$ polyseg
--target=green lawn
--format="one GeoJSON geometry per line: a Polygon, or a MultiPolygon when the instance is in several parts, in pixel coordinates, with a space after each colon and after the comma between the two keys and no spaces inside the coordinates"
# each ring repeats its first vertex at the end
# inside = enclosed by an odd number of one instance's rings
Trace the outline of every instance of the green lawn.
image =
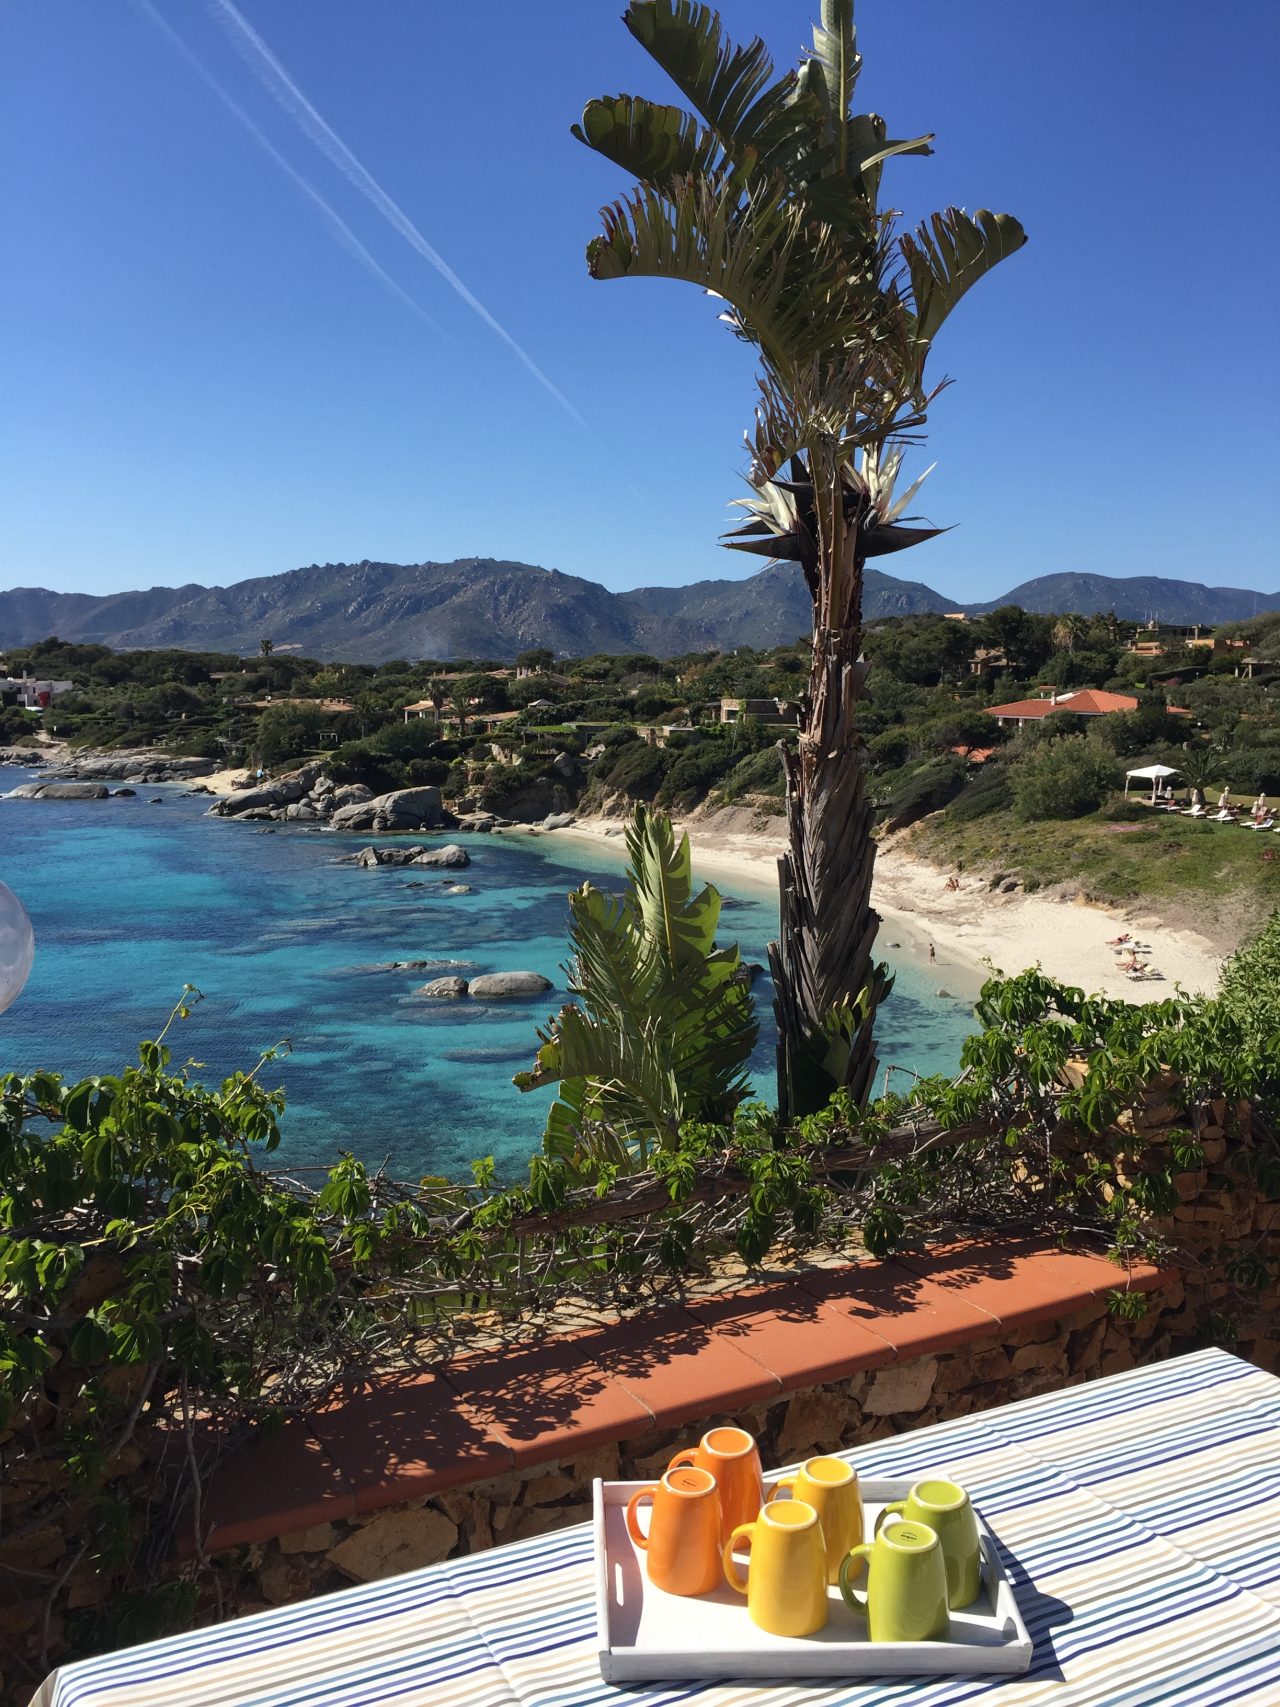
{"type": "Polygon", "coordinates": [[[1232,944],[1280,905],[1280,834],[1251,832],[1239,826],[1198,821],[1152,812],[1149,821],[1108,823],[1098,814],[1077,820],[1022,823],[1004,811],[966,822],[953,822],[940,813],[921,823],[911,836],[910,848],[940,863],[975,872],[1004,872],[1020,876],[1030,889],[1065,883],[1076,884],[1092,898],[1132,905],[1144,903],[1232,944]]]}

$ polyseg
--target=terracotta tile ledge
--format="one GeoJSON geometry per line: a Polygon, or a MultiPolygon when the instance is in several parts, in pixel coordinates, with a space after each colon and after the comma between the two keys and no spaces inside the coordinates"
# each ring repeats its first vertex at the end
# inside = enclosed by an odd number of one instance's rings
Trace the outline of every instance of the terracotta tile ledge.
{"type": "Polygon", "coordinates": [[[1125,1271],[1098,1254],[1023,1239],[943,1245],[880,1262],[803,1271],[789,1279],[502,1351],[465,1355],[417,1375],[391,1374],[335,1388],[313,1414],[243,1448],[216,1471],[204,1501],[208,1551],[269,1540],[332,1518],[346,1517],[664,1430],[1045,1321],[1071,1315],[1119,1288],[1156,1291],[1173,1277],[1145,1263],[1125,1271]]]}

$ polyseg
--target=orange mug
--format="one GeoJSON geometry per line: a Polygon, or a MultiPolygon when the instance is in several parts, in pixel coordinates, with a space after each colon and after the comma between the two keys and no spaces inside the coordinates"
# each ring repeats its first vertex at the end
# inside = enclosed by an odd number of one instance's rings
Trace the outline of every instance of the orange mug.
{"type": "Polygon", "coordinates": [[[744,1430],[733,1426],[715,1427],[703,1436],[697,1447],[677,1454],[670,1462],[669,1471],[689,1464],[711,1473],[718,1484],[721,1510],[721,1542],[727,1541],[736,1528],[757,1518],[765,1500],[763,1476],[759,1454],[753,1437],[744,1430]]]}
{"type": "Polygon", "coordinates": [[[669,1469],[658,1483],[644,1486],[633,1494],[626,1508],[627,1529],[633,1543],[647,1555],[647,1571],[650,1582],[669,1593],[686,1596],[702,1595],[717,1587],[722,1579],[720,1498],[715,1476],[695,1466],[669,1469]],[[640,1532],[637,1510],[643,1501],[653,1500],[648,1536],[640,1532]]]}

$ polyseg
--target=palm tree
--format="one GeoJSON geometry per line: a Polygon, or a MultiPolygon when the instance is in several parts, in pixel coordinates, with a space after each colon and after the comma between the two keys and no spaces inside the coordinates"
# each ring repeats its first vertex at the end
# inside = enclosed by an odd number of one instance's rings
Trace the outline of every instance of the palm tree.
{"type": "Polygon", "coordinates": [[[790,845],[780,864],[780,940],[769,949],[777,994],[779,1099],[783,1114],[807,1113],[841,1085],[864,1101],[875,1075],[872,1018],[889,980],[871,958],[878,921],[870,905],[873,847],[855,710],[868,670],[862,655],[862,586],[865,561],[930,538],[937,528],[898,525],[916,485],[895,501],[894,488],[905,445],[917,439],[939,387],[926,389],[924,366],[939,326],[973,283],[1026,239],[1012,216],[947,208],[911,233],[894,234],[892,214],[877,206],[882,168],[891,155],[931,153],[929,136],[890,142],[883,119],[852,107],[860,66],[851,0],[824,0],[811,57],[778,80],[763,43],[732,44],[713,10],[693,0],[632,0],[623,23],[677,86],[693,111],[625,95],[589,102],[575,135],[639,180],[630,193],[603,210],[604,231],[587,246],[588,269],[595,278],[670,277],[698,285],[724,302],[723,321],[761,356],[746,520],[725,543],[802,566],[813,608],[811,668],[798,752],[784,753],[790,845]]]}
{"type": "Polygon", "coordinates": [[[266,667],[267,677],[267,691],[270,696],[272,685],[272,679],[270,665],[270,659],[275,649],[274,642],[270,637],[264,637],[259,644],[259,651],[266,667]]]}
{"type": "Polygon", "coordinates": [[[1073,653],[1078,645],[1087,637],[1090,625],[1084,616],[1073,613],[1068,613],[1056,621],[1053,628],[1053,641],[1057,650],[1073,653]]]}

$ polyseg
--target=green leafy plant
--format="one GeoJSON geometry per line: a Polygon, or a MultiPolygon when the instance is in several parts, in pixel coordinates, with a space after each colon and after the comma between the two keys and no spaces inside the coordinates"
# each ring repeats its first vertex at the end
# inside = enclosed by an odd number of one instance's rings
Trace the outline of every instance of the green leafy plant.
{"type": "Polygon", "coordinates": [[[736,948],[717,948],[715,938],[720,910],[720,895],[709,886],[694,894],[688,837],[676,839],[667,815],[636,807],[627,835],[629,862],[625,892],[617,897],[586,883],[570,897],[573,958],[568,977],[579,1002],[565,1007],[540,1035],[535,1067],[513,1081],[524,1091],[559,1082],[559,1092],[548,1116],[544,1145],[552,1155],[604,1159],[616,1166],[644,1165],[653,1152],[675,1148],[683,1121],[727,1121],[747,1091],[746,1064],[756,1040],[757,1024],[736,948]]]}

